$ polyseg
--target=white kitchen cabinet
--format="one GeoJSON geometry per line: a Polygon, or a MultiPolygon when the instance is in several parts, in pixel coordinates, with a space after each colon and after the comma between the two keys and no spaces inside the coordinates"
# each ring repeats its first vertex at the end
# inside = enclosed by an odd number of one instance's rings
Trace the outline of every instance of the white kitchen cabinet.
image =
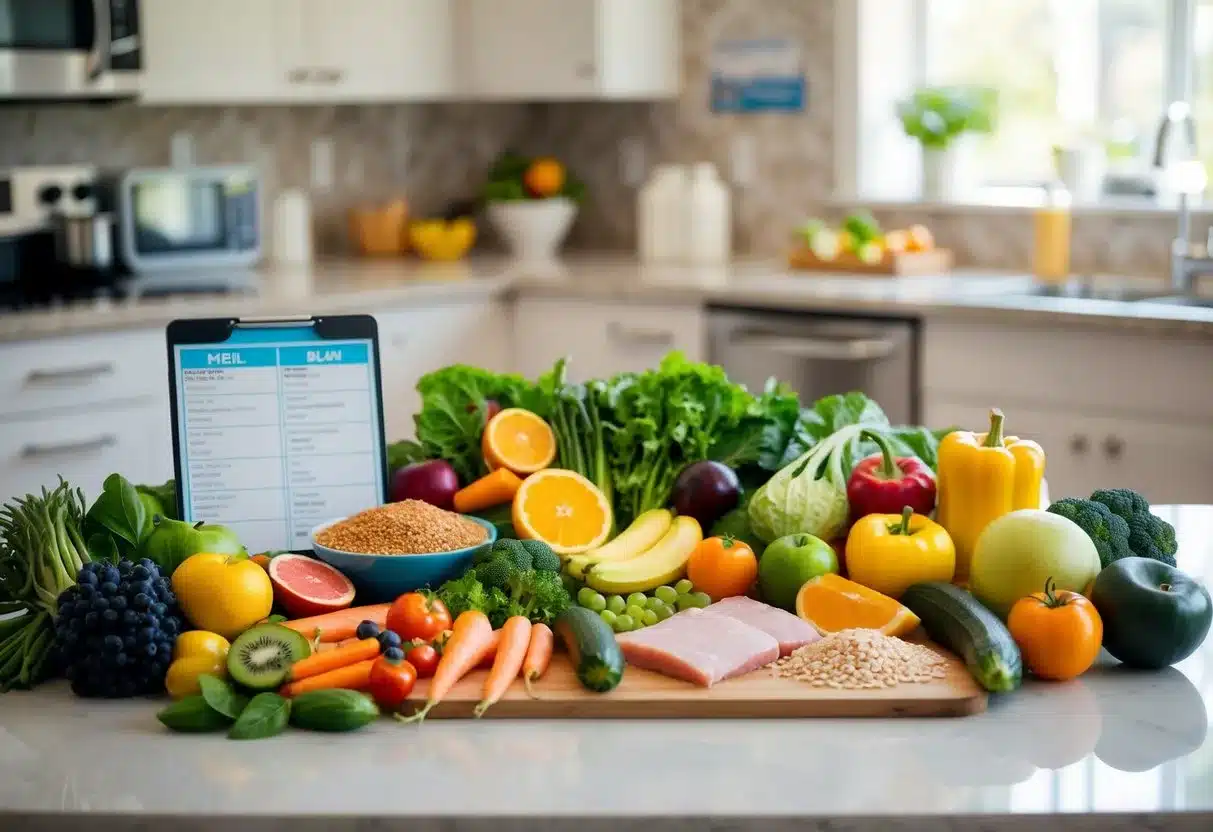
{"type": "Polygon", "coordinates": [[[463,0],[456,33],[463,61],[460,69],[462,93],[478,98],[547,100],[572,99],[658,99],[678,96],[681,84],[681,13],[679,0],[463,0]]]}
{"type": "Polygon", "coordinates": [[[609,377],[619,372],[644,370],[656,367],[668,352],[680,349],[690,360],[703,360],[706,354],[706,325],[702,307],[697,304],[675,305],[653,305],[535,297],[529,298],[524,295],[516,300],[514,311],[514,335],[518,371],[529,377],[535,377],[551,368],[561,356],[570,358],[569,377],[575,380],[609,377]]]}
{"type": "Polygon", "coordinates": [[[145,0],[143,11],[147,55],[142,99],[145,103],[320,102],[356,102],[441,98],[453,91],[453,4],[444,0],[145,0]]]}

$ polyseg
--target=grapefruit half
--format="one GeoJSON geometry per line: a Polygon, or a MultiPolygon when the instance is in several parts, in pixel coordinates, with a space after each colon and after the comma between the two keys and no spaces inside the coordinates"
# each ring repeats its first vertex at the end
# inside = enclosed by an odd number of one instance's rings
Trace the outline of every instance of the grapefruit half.
{"type": "Polygon", "coordinates": [[[323,614],[347,608],[352,605],[355,597],[355,588],[352,582],[338,570],[330,565],[307,556],[296,554],[281,554],[270,560],[267,570],[273,586],[275,600],[293,619],[323,614]]]}

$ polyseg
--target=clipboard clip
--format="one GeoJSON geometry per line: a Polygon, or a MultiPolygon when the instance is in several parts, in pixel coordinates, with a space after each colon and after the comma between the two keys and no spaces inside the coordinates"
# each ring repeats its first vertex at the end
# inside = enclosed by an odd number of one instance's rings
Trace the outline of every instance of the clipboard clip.
{"type": "Polygon", "coordinates": [[[291,327],[303,325],[314,325],[320,320],[312,316],[304,315],[300,316],[271,316],[235,318],[231,324],[235,327],[291,327]]]}

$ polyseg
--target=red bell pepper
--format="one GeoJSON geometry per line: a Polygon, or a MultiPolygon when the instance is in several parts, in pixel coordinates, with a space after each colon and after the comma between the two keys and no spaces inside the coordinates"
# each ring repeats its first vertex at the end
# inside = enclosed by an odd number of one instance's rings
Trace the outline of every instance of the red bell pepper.
{"type": "Polygon", "coordinates": [[[925,463],[916,457],[894,457],[888,438],[876,432],[864,431],[862,436],[878,444],[880,452],[864,459],[855,465],[847,484],[847,495],[852,521],[871,514],[883,514],[900,515],[905,507],[910,506],[916,514],[928,515],[934,510],[936,502],[936,482],[933,473],[925,463]]]}

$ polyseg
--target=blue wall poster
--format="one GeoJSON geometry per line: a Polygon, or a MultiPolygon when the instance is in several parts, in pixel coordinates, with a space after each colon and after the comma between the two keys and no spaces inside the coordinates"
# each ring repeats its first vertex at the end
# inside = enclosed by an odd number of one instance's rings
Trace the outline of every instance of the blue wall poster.
{"type": "Polygon", "coordinates": [[[713,47],[711,65],[711,106],[713,111],[720,113],[801,112],[806,108],[807,86],[799,44],[792,40],[771,38],[718,41],[713,47]]]}

